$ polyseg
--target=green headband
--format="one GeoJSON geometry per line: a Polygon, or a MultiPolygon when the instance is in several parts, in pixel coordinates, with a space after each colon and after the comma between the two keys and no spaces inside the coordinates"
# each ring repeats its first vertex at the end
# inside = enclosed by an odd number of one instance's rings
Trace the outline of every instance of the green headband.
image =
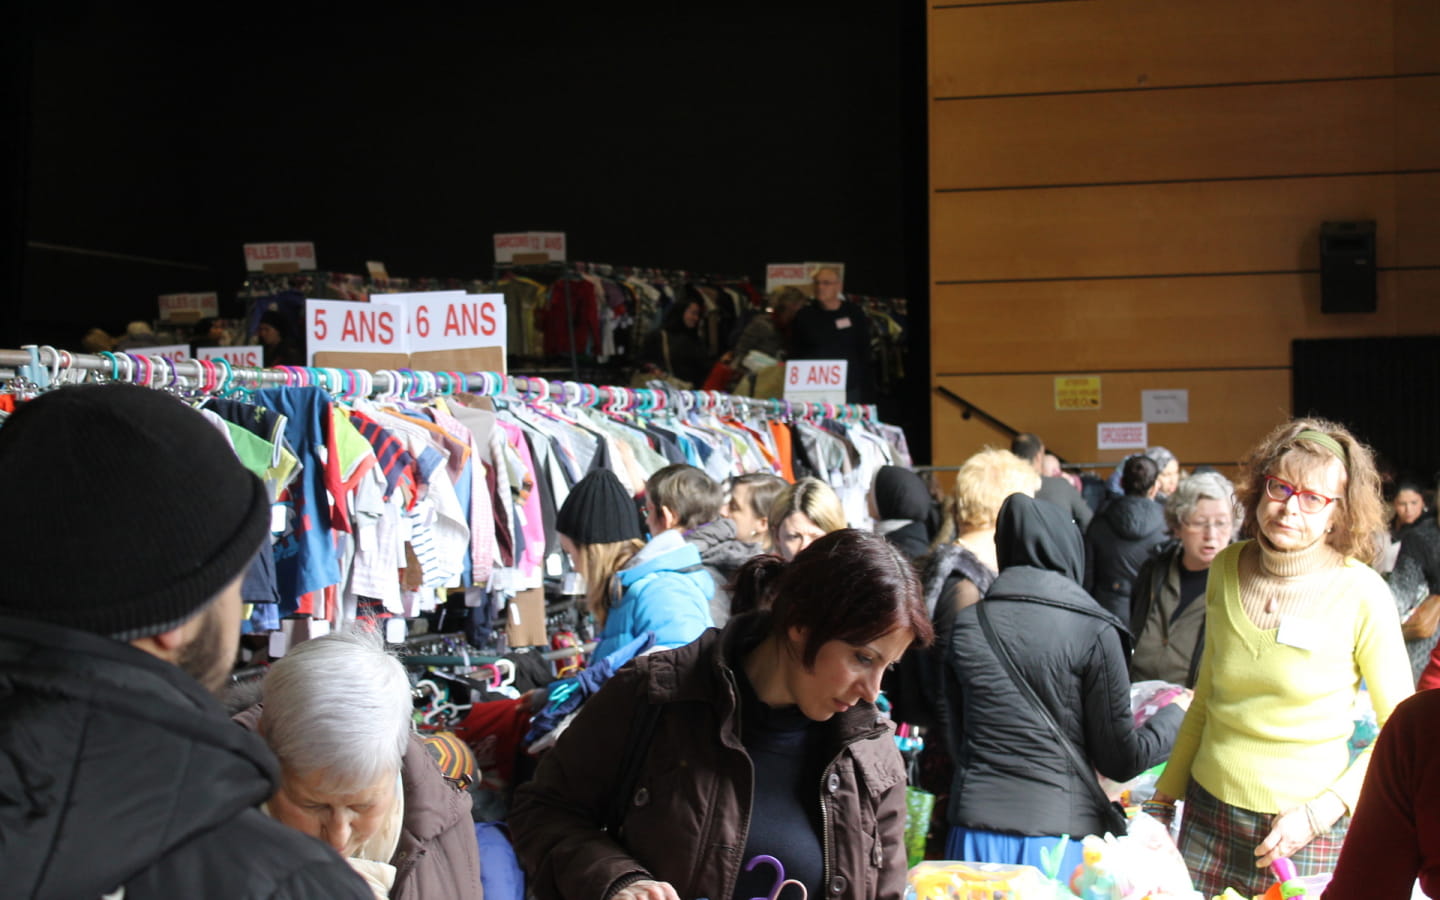
{"type": "Polygon", "coordinates": [[[1349,463],[1348,456],[1341,444],[1332,437],[1319,431],[1306,429],[1295,436],[1295,440],[1307,440],[1320,445],[1336,456],[1346,468],[1347,476],[1349,469],[1349,463]]]}

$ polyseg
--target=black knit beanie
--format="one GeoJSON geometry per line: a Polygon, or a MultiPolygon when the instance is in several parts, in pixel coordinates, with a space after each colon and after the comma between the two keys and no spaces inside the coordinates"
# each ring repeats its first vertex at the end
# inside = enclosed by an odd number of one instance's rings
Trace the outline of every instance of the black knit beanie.
{"type": "Polygon", "coordinates": [[[556,525],[557,531],[578,544],[602,544],[642,538],[642,533],[638,510],[634,500],[611,471],[604,469],[597,469],[590,472],[573,487],[557,514],[556,525]]]}
{"type": "Polygon", "coordinates": [[[921,477],[908,468],[886,465],[878,470],[874,484],[875,503],[881,519],[924,521],[930,512],[932,503],[930,492],[921,477]]]}
{"type": "Polygon", "coordinates": [[[0,579],[0,614],[57,624],[125,640],[161,633],[190,619],[247,566],[266,536],[270,514],[264,484],[241,465],[227,441],[202,415],[163,392],[124,384],[64,387],[21,406],[0,429],[0,470],[9,474],[0,495],[0,516],[8,523],[4,572],[0,579]]]}

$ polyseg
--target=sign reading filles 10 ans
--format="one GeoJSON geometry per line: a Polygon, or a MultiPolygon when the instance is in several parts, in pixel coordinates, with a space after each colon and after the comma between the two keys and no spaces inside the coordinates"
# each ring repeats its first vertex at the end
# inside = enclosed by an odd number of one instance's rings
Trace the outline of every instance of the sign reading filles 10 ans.
{"type": "Polygon", "coordinates": [[[248,243],[243,246],[247,271],[256,272],[274,271],[278,272],[295,271],[312,271],[317,269],[315,246],[312,242],[274,242],[270,243],[248,243]]]}

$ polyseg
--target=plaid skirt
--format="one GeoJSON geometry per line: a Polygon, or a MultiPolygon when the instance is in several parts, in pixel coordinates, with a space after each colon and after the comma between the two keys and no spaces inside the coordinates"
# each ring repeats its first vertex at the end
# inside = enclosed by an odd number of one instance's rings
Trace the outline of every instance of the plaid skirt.
{"type": "MultiPolygon", "coordinates": [[[[1273,814],[1245,810],[1222,802],[1192,780],[1187,790],[1182,814],[1179,847],[1192,876],[1194,887],[1206,897],[1213,897],[1232,887],[1245,896],[1258,896],[1275,883],[1270,869],[1257,869],[1254,850],[1271,831],[1273,814]]],[[[1344,816],[1328,831],[1290,857],[1301,877],[1334,871],[1351,818],[1344,816]]]]}

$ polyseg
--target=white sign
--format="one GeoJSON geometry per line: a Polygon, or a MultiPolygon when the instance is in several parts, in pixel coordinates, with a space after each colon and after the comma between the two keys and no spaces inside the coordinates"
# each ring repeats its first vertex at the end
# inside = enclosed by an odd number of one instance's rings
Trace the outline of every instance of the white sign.
{"type": "Polygon", "coordinates": [[[495,262],[500,263],[513,262],[516,254],[544,254],[549,262],[564,262],[566,258],[566,234],[562,232],[522,232],[520,233],[498,233],[493,236],[494,240],[495,262]]]}
{"type": "Polygon", "coordinates": [[[784,394],[786,399],[815,402],[845,403],[848,366],[847,360],[793,360],[786,363],[784,394]]]}
{"type": "Polygon", "coordinates": [[[1184,389],[1174,390],[1142,390],[1142,418],[1148,423],[1188,423],[1188,390],[1184,389]]]}
{"type": "Polygon", "coordinates": [[[506,316],[503,294],[468,295],[463,291],[436,291],[385,295],[385,302],[399,304],[405,308],[409,352],[470,349],[506,346],[506,316]]]}
{"type": "Polygon", "coordinates": [[[218,317],[218,295],[214,292],[206,293],[183,293],[158,295],[159,319],[168,320],[177,312],[197,312],[199,317],[218,317]]]}
{"type": "Polygon", "coordinates": [[[245,345],[243,346],[197,348],[197,358],[201,360],[225,359],[234,367],[263,368],[263,347],[259,345],[245,345]]]}
{"type": "Polygon", "coordinates": [[[767,264],[766,271],[765,293],[769,294],[781,287],[790,286],[808,285],[811,281],[811,275],[806,263],[787,263],[775,264],[767,264]]]}
{"type": "Polygon", "coordinates": [[[291,242],[287,243],[255,243],[243,245],[247,271],[265,271],[268,265],[282,265],[297,264],[300,270],[313,270],[317,268],[314,243],[309,242],[291,242]]]}
{"type": "Polygon", "coordinates": [[[138,348],[131,352],[135,354],[152,357],[161,357],[172,360],[186,360],[191,358],[191,349],[189,345],[183,344],[162,345],[138,348]]]}
{"type": "Polygon", "coordinates": [[[1146,422],[1135,422],[1133,423],[1098,423],[1097,428],[1097,449],[1144,449],[1148,443],[1148,431],[1146,422]]]}
{"type": "Polygon", "coordinates": [[[312,364],[316,353],[329,351],[352,352],[372,352],[405,354],[409,352],[405,327],[406,308],[400,305],[386,302],[361,303],[344,301],[310,299],[306,301],[306,320],[308,353],[312,364]]]}

